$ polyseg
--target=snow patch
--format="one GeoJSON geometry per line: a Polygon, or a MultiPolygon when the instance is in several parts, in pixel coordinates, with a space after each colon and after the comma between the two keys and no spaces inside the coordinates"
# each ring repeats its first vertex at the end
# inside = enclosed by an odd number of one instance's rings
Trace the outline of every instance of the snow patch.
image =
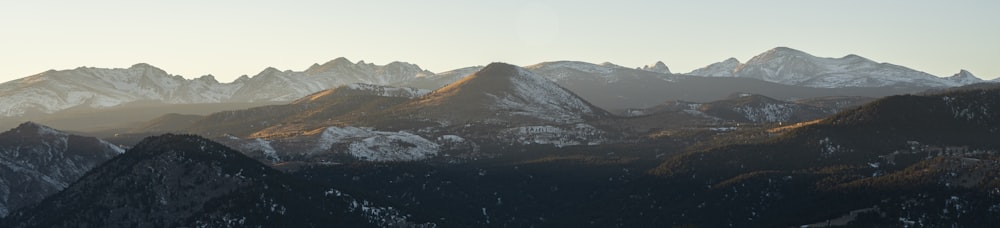
{"type": "Polygon", "coordinates": [[[841,145],[835,143],[828,137],[825,138],[818,141],[820,148],[820,154],[821,158],[829,158],[834,156],[840,153],[847,152],[851,152],[852,150],[848,148],[841,145]]]}
{"type": "Polygon", "coordinates": [[[276,151],[271,145],[269,141],[258,138],[255,138],[252,142],[256,147],[258,149],[262,152],[266,159],[274,163],[281,162],[281,160],[276,151]]]}
{"type": "Polygon", "coordinates": [[[464,142],[467,140],[457,135],[443,135],[438,137],[437,141],[441,142],[460,143],[464,142]]]}
{"type": "Polygon", "coordinates": [[[398,132],[393,132],[377,131],[371,128],[345,127],[329,127],[320,135],[319,144],[319,148],[326,150],[332,149],[336,145],[341,144],[346,144],[347,153],[356,158],[367,161],[405,161],[422,160],[437,155],[440,150],[440,145],[424,138],[418,135],[402,131],[398,132]]]}
{"type": "Polygon", "coordinates": [[[431,92],[430,90],[422,89],[411,88],[401,87],[392,87],[368,84],[358,83],[354,83],[344,86],[347,88],[355,90],[372,92],[374,95],[388,97],[395,97],[414,98],[422,96],[427,94],[431,92]]]}
{"type": "Polygon", "coordinates": [[[559,127],[547,125],[537,126],[525,126],[505,129],[501,133],[501,138],[510,140],[514,143],[523,145],[534,144],[553,145],[559,147],[577,145],[600,145],[606,141],[605,132],[590,125],[586,124],[577,124],[569,126],[559,127]]]}
{"type": "Polygon", "coordinates": [[[794,109],[785,104],[778,104],[768,103],[755,107],[748,105],[739,106],[734,108],[734,111],[743,114],[746,119],[755,122],[777,122],[788,121],[791,117],[794,109]]]}
{"type": "Polygon", "coordinates": [[[497,103],[495,107],[498,110],[507,110],[516,115],[521,115],[561,123],[577,123],[583,121],[583,116],[596,113],[593,109],[581,99],[550,81],[522,68],[517,68],[519,74],[511,78],[514,92],[510,94],[488,94],[496,99],[497,103]]]}

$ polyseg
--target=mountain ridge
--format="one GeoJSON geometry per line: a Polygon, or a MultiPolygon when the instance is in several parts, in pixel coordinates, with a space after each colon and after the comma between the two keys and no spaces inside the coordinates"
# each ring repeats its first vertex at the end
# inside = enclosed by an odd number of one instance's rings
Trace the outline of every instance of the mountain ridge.
{"type": "MultiPolygon", "coordinates": [[[[467,103],[459,106],[443,109],[456,110],[465,109],[476,112],[476,115],[483,115],[494,114],[489,112],[508,109],[521,114],[562,123],[579,122],[588,115],[592,117],[603,115],[604,111],[594,106],[553,82],[539,76],[523,68],[504,63],[492,63],[477,72],[458,81],[435,91],[413,102],[417,106],[434,105],[446,105],[450,103],[467,103]],[[499,105],[486,109],[477,109],[473,107],[484,104],[499,105]],[[546,107],[535,111],[530,109],[546,107]],[[468,103],[477,100],[482,102],[468,103]]],[[[461,122],[472,120],[463,118],[455,118],[461,122]]]]}
{"type": "Polygon", "coordinates": [[[0,222],[8,227],[69,226],[131,227],[136,226],[196,226],[219,227],[268,226],[282,225],[307,227],[316,226],[382,227],[387,226],[423,226],[409,222],[409,216],[389,207],[378,206],[335,189],[309,183],[266,166],[222,145],[197,136],[167,134],[147,138],[124,154],[96,168],[61,192],[32,207],[18,211],[0,222]]]}
{"type": "Polygon", "coordinates": [[[0,100],[0,108],[4,108],[0,116],[15,117],[54,113],[73,108],[85,107],[92,108],[106,108],[139,101],[157,101],[170,104],[229,103],[290,101],[318,91],[352,83],[385,84],[396,84],[419,77],[434,75],[416,65],[403,62],[393,62],[386,65],[377,65],[363,62],[353,63],[342,57],[320,65],[316,64],[304,71],[281,71],[272,67],[266,68],[253,77],[243,76],[229,83],[220,83],[211,74],[191,79],[169,74],[161,69],[146,63],[137,63],[128,68],[103,68],[81,67],[69,70],[51,70],[0,84],[0,97],[10,98],[0,100]]]}
{"type": "Polygon", "coordinates": [[[798,85],[821,88],[864,87],[921,86],[932,87],[950,87],[964,85],[970,81],[956,81],[901,66],[888,63],[879,63],[857,55],[851,54],[838,58],[817,57],[802,51],[786,47],[776,47],[755,56],[745,63],[740,63],[733,58],[698,69],[688,73],[690,75],[720,77],[745,77],[791,85],[798,85]]]}
{"type": "Polygon", "coordinates": [[[0,133],[0,171],[0,206],[0,217],[6,216],[10,212],[36,203],[49,196],[62,190],[91,169],[125,151],[120,147],[96,138],[78,136],[63,132],[32,122],[26,122],[10,130],[0,133]]]}
{"type": "MultiPolygon", "coordinates": [[[[0,84],[0,103],[0,116],[26,118],[41,116],[74,109],[104,109],[134,102],[161,102],[167,104],[188,104],[288,102],[319,91],[353,83],[436,89],[461,79],[483,67],[466,67],[436,74],[411,63],[394,61],[382,66],[361,61],[355,63],[342,56],[323,63],[315,63],[301,71],[284,70],[268,67],[253,76],[243,76],[231,82],[221,83],[210,74],[188,80],[146,63],[138,63],[126,68],[106,68],[81,67],[69,70],[51,70],[0,84]]],[[[744,64],[733,58],[692,71],[687,75],[752,78],[775,83],[818,88],[935,88],[956,86],[983,81],[968,73],[958,77],[942,78],[901,66],[876,62],[853,54],[838,58],[824,58],[786,47],[778,47],[759,54],[744,64]]],[[[558,83],[604,108],[633,108],[657,104],[661,101],[647,101],[629,102],[620,99],[643,100],[623,90],[611,94],[622,99],[599,97],[585,90],[604,82],[612,87],[640,87],[671,83],[681,78],[672,74],[662,61],[634,69],[608,63],[597,64],[574,61],[555,61],[536,64],[524,67],[558,83]],[[653,78],[666,82],[650,82],[653,78]],[[649,73],[648,76],[630,69],[649,73]],[[621,107],[616,104],[629,104],[621,107]]]]}

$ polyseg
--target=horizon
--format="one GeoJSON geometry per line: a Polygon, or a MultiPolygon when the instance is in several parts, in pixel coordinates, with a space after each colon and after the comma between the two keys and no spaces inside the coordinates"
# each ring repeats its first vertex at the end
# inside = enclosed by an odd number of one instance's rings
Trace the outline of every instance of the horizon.
{"type": "MultiPolygon", "coordinates": [[[[423,67],[420,63],[405,61],[392,61],[381,63],[377,63],[362,59],[353,60],[349,57],[343,56],[338,56],[325,61],[310,63],[306,67],[296,68],[279,68],[271,66],[266,66],[255,72],[257,73],[245,74],[230,78],[223,78],[226,80],[220,80],[219,76],[211,74],[204,74],[197,76],[182,75],[174,73],[169,69],[161,67],[156,64],[142,62],[130,64],[126,66],[80,66],[72,68],[62,69],[50,69],[26,76],[27,77],[53,70],[57,71],[70,70],[81,68],[122,69],[127,69],[134,65],[145,64],[160,69],[173,76],[181,76],[187,80],[191,80],[206,76],[211,76],[221,83],[231,83],[240,77],[246,76],[251,78],[256,76],[268,68],[274,68],[280,71],[286,71],[303,72],[313,65],[321,65],[339,58],[343,58],[354,64],[358,64],[362,63],[383,66],[393,62],[401,62],[416,65],[422,69],[437,74],[454,70],[471,67],[483,67],[492,63],[505,63],[521,67],[527,67],[533,65],[551,62],[571,61],[588,63],[598,65],[609,63],[626,68],[640,68],[646,66],[651,66],[656,62],[648,64],[636,66],[625,65],[610,61],[598,62],[589,62],[569,59],[553,60],[548,60],[536,63],[520,64],[510,63],[502,61],[493,61],[482,64],[472,65],[443,70],[431,70],[423,67]]],[[[672,74],[683,75],[699,68],[682,71],[677,71],[668,63],[663,62],[670,70],[672,74]]],[[[757,55],[758,54],[745,58],[730,57],[738,60],[742,64],[757,55]]],[[[821,58],[842,58],[852,54],[848,54],[840,57],[828,56],[813,56],[821,58]]],[[[970,71],[975,76],[987,81],[993,78],[987,78],[970,71]]],[[[894,64],[889,62],[873,60],[864,56],[860,56],[876,62],[894,64]]],[[[902,66],[921,72],[930,73],[925,71],[907,66],[902,66]]],[[[953,75],[940,75],[930,74],[939,77],[948,77],[953,75]]],[[[788,48],[801,51],[801,50],[789,47],[774,47],[776,48],[788,48]]],[[[705,66],[723,61],[723,60],[706,64],[705,66]]],[[[808,54],[810,52],[802,51],[808,54]]],[[[954,74],[960,73],[956,71],[954,74]]]]}
{"type": "Polygon", "coordinates": [[[520,67],[549,61],[609,62],[632,69],[662,61],[675,73],[685,73],[731,57],[744,61],[774,47],[790,47],[819,57],[838,58],[852,53],[879,62],[887,62],[945,78],[964,69],[987,81],[1000,77],[993,55],[1000,52],[1000,31],[993,30],[991,22],[1000,20],[1000,16],[989,12],[1000,8],[1000,2],[984,1],[945,2],[921,1],[807,3],[784,0],[764,3],[737,2],[690,3],[633,1],[611,4],[562,1],[483,3],[437,1],[426,3],[388,1],[339,3],[300,0],[299,4],[262,2],[196,2],[142,3],[123,1],[100,1],[104,4],[68,2],[21,2],[4,4],[0,9],[0,23],[7,29],[0,32],[8,41],[0,44],[0,60],[9,65],[0,69],[0,81],[9,81],[51,70],[73,69],[78,67],[121,68],[144,62],[188,79],[211,75],[221,82],[230,82],[242,75],[253,76],[267,67],[298,71],[339,57],[381,65],[394,61],[408,62],[435,73],[503,61],[520,67]]]}

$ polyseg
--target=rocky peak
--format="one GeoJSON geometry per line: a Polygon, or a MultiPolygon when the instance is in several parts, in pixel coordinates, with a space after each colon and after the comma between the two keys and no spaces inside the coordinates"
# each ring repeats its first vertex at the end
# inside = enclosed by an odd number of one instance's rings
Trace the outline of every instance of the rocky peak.
{"type": "Polygon", "coordinates": [[[955,82],[961,85],[973,84],[985,81],[977,77],[970,72],[966,70],[962,69],[957,73],[951,76],[946,78],[947,80],[955,82]]]}
{"type": "Polygon", "coordinates": [[[702,68],[696,69],[688,73],[690,75],[712,77],[734,77],[734,71],[741,65],[740,61],[735,58],[731,57],[721,62],[714,63],[709,65],[702,68]]]}
{"type": "Polygon", "coordinates": [[[24,134],[50,135],[65,135],[65,133],[56,130],[46,126],[34,122],[25,122],[21,124],[15,128],[10,131],[13,132],[24,134]]]}
{"type": "MultiPolygon", "coordinates": [[[[351,66],[356,65],[344,57],[339,57],[322,64],[314,64],[304,72],[313,74],[327,72],[340,67],[351,66]]],[[[365,64],[361,60],[358,64],[365,64]]]]}
{"type": "Polygon", "coordinates": [[[667,74],[671,74],[671,73],[668,67],[661,61],[657,61],[657,62],[651,65],[647,65],[642,67],[642,70],[644,70],[659,73],[667,74]]]}

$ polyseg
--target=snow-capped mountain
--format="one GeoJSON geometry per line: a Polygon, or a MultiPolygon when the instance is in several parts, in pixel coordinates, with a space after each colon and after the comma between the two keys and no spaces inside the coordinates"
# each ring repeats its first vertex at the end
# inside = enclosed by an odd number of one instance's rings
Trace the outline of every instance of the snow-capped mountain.
{"type": "Polygon", "coordinates": [[[696,69],[686,74],[691,75],[711,77],[734,77],[734,72],[739,65],[741,65],[740,61],[735,58],[729,58],[721,62],[714,63],[702,68],[696,69]]]}
{"type": "Polygon", "coordinates": [[[736,65],[733,69],[728,68],[738,62],[733,59],[707,66],[689,73],[690,75],[705,76],[729,76],[726,72],[732,71],[732,76],[752,78],[784,84],[823,88],[866,87],[899,87],[903,86],[920,87],[949,87],[963,85],[956,82],[901,66],[885,63],[880,63],[855,55],[850,55],[839,58],[827,58],[817,57],[801,51],[784,47],[779,47],[767,51],[754,57],[745,63],[736,65]]]}
{"type": "MultiPolygon", "coordinates": [[[[168,104],[201,104],[224,103],[281,102],[294,100],[319,91],[353,83],[437,89],[461,79],[483,68],[478,66],[462,68],[437,74],[422,69],[417,65],[401,62],[377,65],[361,61],[354,63],[344,58],[338,58],[322,64],[315,64],[303,71],[282,70],[267,68],[254,76],[244,76],[230,83],[220,83],[210,75],[188,80],[147,64],[138,64],[126,69],[81,68],[58,71],[52,70],[28,77],[0,84],[0,117],[33,117],[37,114],[50,114],[70,109],[78,110],[101,109],[136,102],[160,102],[168,104]]],[[[766,81],[790,85],[833,88],[848,87],[863,87],[880,88],[891,86],[942,87],[960,85],[969,81],[958,82],[935,77],[903,67],[889,64],[881,64],[853,55],[837,59],[815,57],[802,52],[786,48],[776,48],[758,56],[743,64],[732,58],[689,73],[693,75],[726,77],[730,76],[762,79],[766,81]]],[[[610,108],[630,108],[653,105],[662,100],[647,101],[654,90],[662,90],[677,79],[661,61],[636,70],[609,63],[598,64],[570,61],[536,63],[525,68],[576,93],[601,107],[610,108]]]]}
{"type": "Polygon", "coordinates": [[[393,84],[393,86],[417,88],[424,89],[435,90],[441,88],[457,81],[483,68],[483,66],[474,66],[472,67],[466,67],[444,72],[441,72],[434,75],[430,75],[416,78],[412,80],[406,81],[399,83],[393,84]]]}
{"type": "Polygon", "coordinates": [[[353,63],[344,58],[338,58],[321,65],[316,64],[304,71],[282,71],[269,67],[253,77],[244,76],[230,83],[220,83],[210,75],[188,80],[147,64],[136,64],[126,69],[79,68],[71,70],[50,71],[0,84],[0,116],[17,117],[35,114],[49,114],[72,108],[107,108],[138,101],[150,101],[171,104],[184,104],[246,102],[291,101],[318,91],[354,83],[361,83],[382,85],[399,84],[417,78],[429,78],[435,74],[421,69],[416,65],[400,62],[393,62],[386,65],[377,65],[361,61],[353,63]]]}
{"type": "Polygon", "coordinates": [[[561,84],[567,81],[578,80],[593,80],[602,81],[610,83],[625,79],[622,75],[616,74],[616,71],[625,70],[634,70],[632,69],[623,67],[610,63],[596,64],[584,62],[572,61],[557,61],[555,62],[545,62],[525,67],[527,69],[543,77],[561,84]]]}
{"type": "Polygon", "coordinates": [[[651,65],[647,65],[642,67],[641,69],[644,70],[658,73],[667,74],[671,74],[671,73],[668,67],[661,61],[657,61],[657,62],[651,65]]]}
{"type": "Polygon", "coordinates": [[[944,79],[946,79],[961,85],[968,85],[983,82],[985,81],[977,77],[970,72],[969,71],[962,69],[964,70],[960,70],[960,72],[953,75],[944,79]]]}
{"type": "Polygon", "coordinates": [[[263,161],[331,161],[347,157],[358,160],[383,161],[422,160],[456,148],[467,148],[474,152],[482,140],[501,143],[574,145],[602,143],[606,133],[585,122],[611,116],[607,112],[594,106],[553,82],[523,68],[503,63],[494,63],[452,84],[420,97],[391,95],[384,91],[407,91],[419,89],[401,89],[369,85],[350,85],[316,93],[288,104],[217,113],[195,122],[187,131],[207,135],[227,135],[232,136],[220,141],[237,148],[241,148],[251,156],[263,161]],[[496,137],[498,133],[517,137],[496,137]]]}
{"type": "Polygon", "coordinates": [[[381,85],[387,85],[399,83],[421,77],[428,77],[434,74],[415,65],[402,62],[393,62],[383,66],[363,62],[353,63],[345,58],[337,58],[321,65],[315,64],[306,70],[299,72],[287,70],[282,72],[274,68],[268,68],[253,77],[237,79],[234,83],[245,84],[233,94],[231,100],[244,102],[265,101],[290,101],[323,90],[354,83],[359,83],[381,85]]]}
{"type": "Polygon", "coordinates": [[[227,101],[233,92],[241,87],[242,83],[220,84],[211,76],[204,76],[197,79],[187,80],[179,76],[170,75],[160,69],[147,64],[136,64],[126,69],[79,68],[71,70],[56,71],[52,70],[35,75],[0,84],[0,116],[11,117],[35,114],[48,114],[75,107],[102,108],[115,106],[135,101],[160,101],[166,103],[215,103],[227,101]]]}
{"type": "Polygon", "coordinates": [[[124,153],[123,149],[117,146],[95,138],[72,135],[30,122],[26,122],[15,128],[0,134],[0,217],[6,216],[10,212],[39,202],[43,199],[65,188],[77,179],[93,168],[119,154],[124,153]]]}
{"type": "Polygon", "coordinates": [[[287,104],[266,106],[240,110],[225,111],[211,114],[196,121],[191,126],[186,126],[187,132],[209,135],[227,134],[242,137],[254,136],[263,137],[280,132],[293,132],[310,131],[335,124],[339,118],[362,118],[372,113],[377,113],[393,106],[410,100],[428,93],[428,90],[408,88],[401,88],[355,83],[317,92],[295,100],[287,104]]]}
{"type": "Polygon", "coordinates": [[[545,62],[525,67],[527,69],[539,75],[555,82],[561,86],[570,90],[592,103],[600,107],[610,109],[651,106],[661,102],[664,97],[659,95],[673,82],[676,76],[639,69],[622,67],[611,63],[596,64],[572,61],[560,61],[556,62],[545,62]]]}
{"type": "MultiPolygon", "coordinates": [[[[708,102],[726,98],[734,92],[759,94],[783,100],[844,95],[867,96],[878,97],[924,90],[926,88],[896,87],[889,88],[881,87],[849,88],[818,88],[777,83],[748,78],[722,77],[696,77],[662,74],[639,69],[622,67],[612,64],[594,64],[582,62],[562,61],[560,62],[547,62],[525,67],[533,72],[554,81],[561,86],[570,90],[593,104],[605,109],[615,111],[655,106],[666,100],[685,100],[699,102],[708,102]]],[[[721,65],[738,66],[740,61],[729,59],[708,69],[719,69],[721,65]]]]}

